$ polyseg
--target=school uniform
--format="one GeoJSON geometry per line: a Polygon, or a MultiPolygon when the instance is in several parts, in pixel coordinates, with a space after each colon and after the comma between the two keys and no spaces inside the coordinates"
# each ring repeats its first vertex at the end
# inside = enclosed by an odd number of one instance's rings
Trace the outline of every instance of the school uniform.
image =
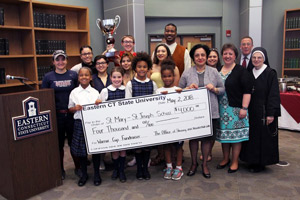
{"type": "Polygon", "coordinates": [[[126,86],[122,85],[118,88],[116,88],[112,85],[107,86],[109,87],[103,89],[100,94],[100,98],[102,101],[106,101],[120,99],[125,98],[125,87],[126,86]]]}
{"type": "MultiPolygon", "coordinates": [[[[114,87],[113,85],[109,85],[108,87],[103,89],[100,94],[100,98],[102,101],[106,101],[120,99],[124,99],[125,97],[125,87],[126,86],[122,85],[118,88],[114,87]]],[[[119,177],[121,182],[126,182],[126,178],[127,179],[124,172],[126,156],[122,157],[123,156],[120,156],[116,159],[112,158],[113,162],[114,168],[111,178],[114,180],[115,180],[119,177]]]]}
{"type": "MultiPolygon", "coordinates": [[[[157,85],[153,81],[148,78],[144,80],[140,80],[135,77],[135,78],[127,83],[125,91],[125,96],[126,98],[142,96],[146,95],[155,94],[157,89],[157,85]]],[[[148,170],[148,164],[150,156],[150,152],[151,148],[147,147],[148,148],[141,148],[142,152],[135,152],[136,161],[137,165],[137,169],[136,178],[140,180],[143,179],[149,180],[151,176],[148,170]]]]}
{"type": "Polygon", "coordinates": [[[144,80],[140,80],[135,77],[132,80],[127,83],[125,91],[125,98],[135,97],[142,96],[146,95],[155,94],[157,89],[157,85],[153,81],[148,78],[147,78],[144,80]]]}
{"type": "MultiPolygon", "coordinates": [[[[73,90],[72,91],[69,98],[69,103],[68,108],[74,107],[77,105],[94,104],[97,99],[101,99],[98,91],[90,86],[90,85],[86,88],[85,89],[81,87],[81,85],[78,86],[78,87],[73,90]]],[[[85,142],[81,121],[82,119],[81,111],[76,111],[74,114],[75,123],[74,124],[74,130],[72,143],[71,148],[71,152],[75,155],[81,157],[83,157],[87,155],[86,147],[85,142]]]]}

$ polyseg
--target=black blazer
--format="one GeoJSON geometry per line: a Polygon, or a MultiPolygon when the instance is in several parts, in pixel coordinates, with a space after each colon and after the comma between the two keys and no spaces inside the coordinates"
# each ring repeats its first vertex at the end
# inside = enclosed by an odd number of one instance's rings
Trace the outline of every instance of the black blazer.
{"type": "MultiPolygon", "coordinates": [[[[253,68],[253,65],[250,65],[251,62],[249,61],[247,66],[246,67],[249,72],[251,72],[253,68]]],[[[239,54],[238,57],[237,57],[235,62],[238,64],[240,64],[241,55],[243,54],[239,54]]]]}

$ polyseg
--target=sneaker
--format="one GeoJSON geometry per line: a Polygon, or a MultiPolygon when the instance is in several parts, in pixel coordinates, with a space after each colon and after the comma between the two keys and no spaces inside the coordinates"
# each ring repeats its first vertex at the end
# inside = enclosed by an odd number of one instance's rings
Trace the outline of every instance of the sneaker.
{"type": "Polygon", "coordinates": [[[167,168],[166,168],[164,176],[164,179],[171,180],[172,178],[173,169],[169,167],[167,168]]]}
{"type": "Polygon", "coordinates": [[[136,158],[134,156],[133,159],[126,164],[130,167],[131,167],[135,165],[136,163],[136,158]]]}
{"type": "Polygon", "coordinates": [[[172,180],[180,180],[181,178],[184,174],[182,170],[177,168],[174,170],[173,169],[172,180]]]}

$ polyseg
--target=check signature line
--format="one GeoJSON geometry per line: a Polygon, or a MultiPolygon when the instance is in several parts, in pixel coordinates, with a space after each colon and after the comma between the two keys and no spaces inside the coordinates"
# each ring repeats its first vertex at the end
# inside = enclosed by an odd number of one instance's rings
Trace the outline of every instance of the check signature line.
{"type": "Polygon", "coordinates": [[[175,118],[171,118],[162,120],[156,121],[156,123],[161,122],[172,120],[180,118],[178,117],[173,117],[175,118]]]}

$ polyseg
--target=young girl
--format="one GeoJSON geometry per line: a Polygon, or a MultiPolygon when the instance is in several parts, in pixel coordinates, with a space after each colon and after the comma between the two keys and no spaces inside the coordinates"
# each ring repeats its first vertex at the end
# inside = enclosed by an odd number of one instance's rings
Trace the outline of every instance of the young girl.
{"type": "MultiPolygon", "coordinates": [[[[167,167],[165,171],[164,178],[170,180],[170,179],[175,180],[180,180],[183,175],[182,166],[183,149],[182,147],[184,142],[182,141],[183,142],[178,142],[164,145],[165,158],[167,167]],[[176,158],[177,157],[176,167],[173,171],[171,155],[173,145],[175,147],[177,154],[176,158]]],[[[159,88],[156,93],[159,94],[166,94],[169,92],[180,92],[183,90],[182,89],[176,86],[174,86],[175,74],[174,70],[175,68],[175,63],[170,59],[165,59],[161,64],[161,77],[164,84],[164,87],[159,88]]]]}
{"type": "MultiPolygon", "coordinates": [[[[157,88],[156,84],[148,78],[147,79],[147,74],[150,69],[151,71],[152,63],[150,56],[147,53],[143,52],[138,52],[136,58],[135,56],[132,62],[132,67],[135,72],[136,72],[136,76],[132,80],[127,83],[125,91],[125,97],[128,98],[146,95],[153,94],[154,94],[157,88]]],[[[136,178],[140,180],[144,179],[148,180],[151,178],[150,174],[148,170],[148,163],[150,156],[150,149],[151,148],[147,147],[146,148],[136,149],[135,154],[137,169],[136,178]]]]}
{"type": "MultiPolygon", "coordinates": [[[[85,141],[83,132],[81,111],[83,107],[81,105],[87,104],[91,104],[93,103],[98,104],[101,102],[99,92],[95,89],[90,86],[90,82],[92,79],[92,72],[90,68],[86,67],[82,67],[79,71],[78,78],[80,85],[74,89],[72,91],[69,98],[69,103],[68,107],[70,112],[74,113],[74,117],[75,121],[74,126],[74,134],[73,132],[74,137],[72,141],[71,148],[71,152],[76,156],[80,157],[80,165],[82,172],[82,176],[78,182],[78,186],[84,186],[88,178],[87,171],[87,153],[85,141]]],[[[92,157],[93,161],[94,173],[94,185],[98,187],[101,183],[101,179],[99,171],[100,161],[100,154],[94,154],[92,157]]]]}
{"type": "MultiPolygon", "coordinates": [[[[112,82],[112,84],[102,90],[100,94],[100,99],[103,101],[119,99],[125,98],[125,86],[121,84],[123,81],[124,71],[122,68],[118,67],[114,67],[113,69],[112,67],[110,78],[112,82]]],[[[123,150],[121,151],[113,152],[112,154],[112,158],[114,166],[114,169],[111,177],[114,181],[115,180],[119,177],[119,178],[122,183],[126,182],[126,177],[124,171],[126,156],[126,152],[127,151],[123,150]]]]}

